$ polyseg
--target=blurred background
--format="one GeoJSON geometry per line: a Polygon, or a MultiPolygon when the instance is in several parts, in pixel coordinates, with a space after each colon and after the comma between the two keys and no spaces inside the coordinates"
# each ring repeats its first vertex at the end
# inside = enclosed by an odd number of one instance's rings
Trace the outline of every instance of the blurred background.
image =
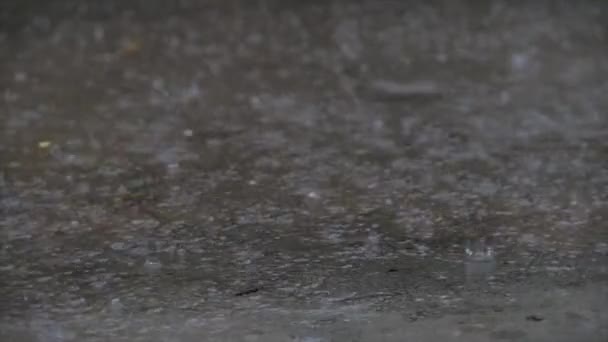
{"type": "Polygon", "coordinates": [[[0,4],[0,339],[10,341],[310,341],[545,341],[605,341],[608,337],[608,224],[608,4],[602,1],[160,1],[4,0],[0,4]]]}

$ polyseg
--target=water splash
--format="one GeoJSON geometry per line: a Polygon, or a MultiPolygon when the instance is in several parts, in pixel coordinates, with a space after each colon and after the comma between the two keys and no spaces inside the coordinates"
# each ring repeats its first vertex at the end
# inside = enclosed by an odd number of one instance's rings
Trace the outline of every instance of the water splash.
{"type": "Polygon", "coordinates": [[[464,264],[465,266],[465,274],[467,282],[469,283],[480,280],[485,280],[491,277],[495,271],[496,265],[495,251],[492,242],[485,238],[479,238],[466,241],[465,250],[464,248],[465,256],[464,264]]]}

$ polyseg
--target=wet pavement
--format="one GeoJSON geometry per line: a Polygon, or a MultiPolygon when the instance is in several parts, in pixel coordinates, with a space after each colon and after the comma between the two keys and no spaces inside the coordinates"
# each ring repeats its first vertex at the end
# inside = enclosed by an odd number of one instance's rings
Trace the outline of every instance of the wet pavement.
{"type": "Polygon", "coordinates": [[[50,2],[27,0],[0,3],[0,341],[608,341],[608,92],[608,6],[599,1],[519,3],[492,2],[306,1],[60,1],[50,2]]]}

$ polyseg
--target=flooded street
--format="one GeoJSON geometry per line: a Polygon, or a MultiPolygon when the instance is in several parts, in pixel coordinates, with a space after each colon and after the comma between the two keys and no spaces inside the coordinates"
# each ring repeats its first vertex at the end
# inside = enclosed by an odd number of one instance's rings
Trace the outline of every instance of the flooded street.
{"type": "Polygon", "coordinates": [[[504,1],[159,1],[59,1],[25,0],[0,2],[0,341],[28,342],[99,341],[300,341],[608,341],[608,4],[598,1],[508,3],[504,1]]]}

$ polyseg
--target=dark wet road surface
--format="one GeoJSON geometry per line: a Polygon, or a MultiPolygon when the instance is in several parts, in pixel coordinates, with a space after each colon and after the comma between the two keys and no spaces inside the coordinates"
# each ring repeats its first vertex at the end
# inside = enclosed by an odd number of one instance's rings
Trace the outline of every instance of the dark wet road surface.
{"type": "Polygon", "coordinates": [[[0,116],[0,339],[10,341],[192,341],[197,340],[258,341],[419,341],[558,340],[605,341],[607,332],[608,192],[607,7],[591,1],[512,5],[496,1],[480,6],[465,2],[425,5],[394,2],[258,2],[241,5],[207,1],[168,5],[109,1],[104,5],[63,1],[43,6],[32,1],[0,5],[4,25],[0,38],[1,111],[0,116]]]}

